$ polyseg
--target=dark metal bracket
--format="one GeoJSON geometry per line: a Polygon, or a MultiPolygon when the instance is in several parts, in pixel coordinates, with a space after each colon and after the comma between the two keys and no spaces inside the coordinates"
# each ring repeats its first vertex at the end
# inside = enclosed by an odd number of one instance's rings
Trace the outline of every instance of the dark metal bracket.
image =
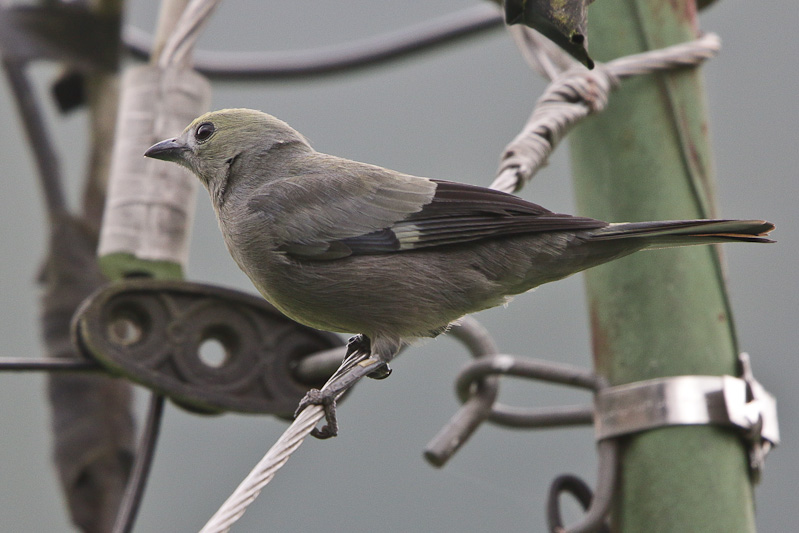
{"type": "Polygon", "coordinates": [[[231,411],[291,416],[299,401],[310,387],[322,385],[315,380],[302,380],[296,370],[302,359],[321,351],[326,358],[340,361],[344,353],[343,342],[338,336],[303,326],[287,318],[259,297],[224,288],[190,282],[143,279],[132,279],[108,285],[86,300],[73,318],[73,341],[86,356],[97,361],[112,373],[124,376],[166,396],[182,406],[195,411],[210,413],[231,411]],[[203,354],[203,346],[214,343],[221,353],[213,360],[203,354]]]}

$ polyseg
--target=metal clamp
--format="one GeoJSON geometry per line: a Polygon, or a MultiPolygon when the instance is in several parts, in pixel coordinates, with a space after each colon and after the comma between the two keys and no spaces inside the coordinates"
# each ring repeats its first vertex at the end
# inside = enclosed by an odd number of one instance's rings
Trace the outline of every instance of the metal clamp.
{"type": "Polygon", "coordinates": [[[724,376],[680,376],[655,379],[600,389],[596,394],[595,430],[597,441],[666,426],[681,425],[713,424],[737,427],[750,443],[750,466],[754,475],[758,476],[762,469],[765,457],[772,447],[779,444],[779,431],[775,398],[754,379],[748,354],[742,353],[739,358],[742,377],[724,376]]]}
{"type": "Polygon", "coordinates": [[[232,411],[290,416],[301,398],[325,373],[318,360],[337,360],[327,375],[340,363],[344,350],[342,339],[333,334],[308,328],[286,318],[261,298],[229,289],[195,283],[146,279],[132,279],[107,285],[85,301],[73,319],[74,342],[86,356],[97,361],[112,373],[123,375],[169,397],[181,406],[200,412],[232,411]],[[314,358],[313,382],[301,380],[295,369],[308,358],[314,358]],[[203,349],[209,341],[222,349],[222,356],[218,361],[204,356],[203,349]]]}
{"type": "Polygon", "coordinates": [[[780,441],[778,416],[775,396],[771,394],[755,379],[752,371],[750,358],[748,353],[742,352],[739,356],[742,378],[746,385],[743,399],[738,389],[738,394],[734,396],[730,394],[725,396],[736,401],[728,403],[728,412],[732,423],[746,431],[745,436],[750,442],[750,466],[757,479],[762,471],[766,456],[774,446],[778,445],[780,441]]]}

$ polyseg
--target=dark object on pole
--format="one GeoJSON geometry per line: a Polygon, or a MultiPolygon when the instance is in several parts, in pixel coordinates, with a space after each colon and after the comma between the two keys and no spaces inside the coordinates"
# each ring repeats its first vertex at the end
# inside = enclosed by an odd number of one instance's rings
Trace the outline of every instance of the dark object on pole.
{"type": "MultiPolygon", "coordinates": [[[[48,375],[47,386],[52,412],[55,462],[73,522],[84,532],[110,531],[124,491],[133,460],[134,421],[130,412],[131,392],[129,383],[96,373],[62,373],[48,375]]],[[[67,215],[61,215],[52,228],[49,256],[41,276],[44,290],[41,301],[41,321],[47,354],[56,362],[81,357],[70,341],[70,320],[74,311],[85,297],[106,282],[100,273],[95,256],[96,238],[81,221],[67,215]]]]}
{"type": "Polygon", "coordinates": [[[564,0],[557,2],[549,0],[504,0],[504,6],[506,23],[510,25],[521,23],[536,30],[548,38],[588,68],[593,69],[594,63],[587,51],[587,7],[593,0],[564,0]]]}

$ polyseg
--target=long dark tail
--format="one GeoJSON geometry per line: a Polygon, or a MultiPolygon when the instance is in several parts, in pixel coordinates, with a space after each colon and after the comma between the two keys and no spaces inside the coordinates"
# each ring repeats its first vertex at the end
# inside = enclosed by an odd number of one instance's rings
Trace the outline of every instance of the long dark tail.
{"type": "Polygon", "coordinates": [[[776,227],[769,222],[761,220],[680,220],[672,221],[621,223],[611,223],[606,227],[595,230],[591,240],[611,240],[631,238],[649,240],[644,248],[658,248],[689,245],[734,242],[758,242],[767,243],[775,241],[764,237],[776,227]]]}

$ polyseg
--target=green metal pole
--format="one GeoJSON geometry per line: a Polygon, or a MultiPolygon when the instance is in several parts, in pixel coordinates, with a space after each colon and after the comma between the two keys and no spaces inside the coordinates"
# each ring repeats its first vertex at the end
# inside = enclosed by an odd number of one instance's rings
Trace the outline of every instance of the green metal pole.
{"type": "MultiPolygon", "coordinates": [[[[626,81],[613,95],[606,111],[584,122],[570,138],[577,203],[582,214],[612,222],[696,218],[713,216],[713,171],[702,82],[699,69],[685,69],[626,81]]],[[[691,247],[640,253],[586,272],[595,365],[614,385],[667,376],[736,374],[737,346],[717,248],[713,247],[691,247]]],[[[621,468],[613,513],[614,532],[746,532],[755,531],[752,492],[745,445],[733,431],[709,426],[668,427],[624,438],[622,445],[621,468]]],[[[592,5],[589,14],[590,54],[600,61],[692,40],[698,35],[694,0],[601,0],[592,5]]]]}

